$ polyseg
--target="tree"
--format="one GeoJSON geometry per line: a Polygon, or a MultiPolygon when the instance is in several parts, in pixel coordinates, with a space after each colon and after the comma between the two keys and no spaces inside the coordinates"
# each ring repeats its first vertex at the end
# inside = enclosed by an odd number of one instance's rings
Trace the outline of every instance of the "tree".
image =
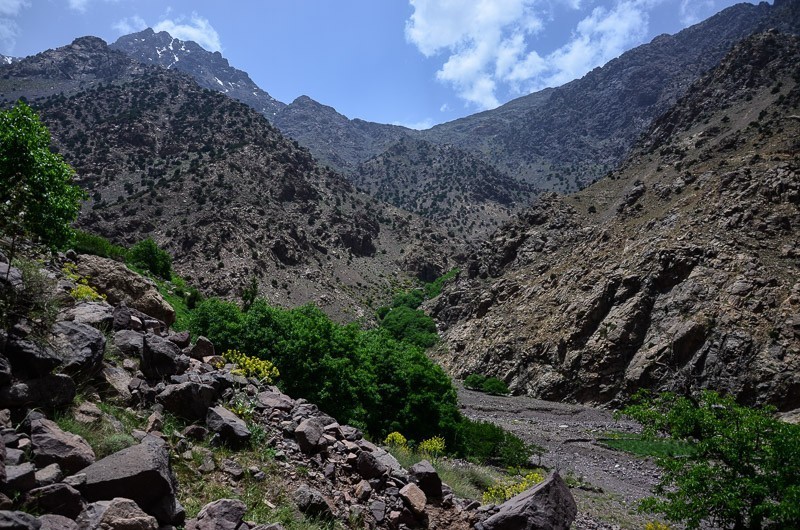
{"type": "Polygon", "coordinates": [[[172,258],[166,251],[158,247],[153,239],[147,238],[135,244],[128,252],[128,260],[131,265],[144,269],[166,280],[170,280],[172,271],[172,258]]]}
{"type": "Polygon", "coordinates": [[[74,170],[57,154],[50,151],[50,133],[29,106],[20,100],[12,109],[0,112],[0,230],[12,239],[12,257],[17,239],[23,236],[31,237],[50,247],[56,247],[69,240],[71,233],[70,225],[75,219],[80,209],[80,203],[86,194],[72,182],[74,170]]]}
{"type": "Polygon", "coordinates": [[[697,400],[666,393],[654,398],[646,394],[637,395],[634,403],[622,412],[645,425],[645,435],[655,436],[659,433],[690,444],[693,450],[689,456],[678,458],[662,458],[657,462],[665,471],[655,493],[660,496],[646,499],[641,505],[644,510],[664,513],[669,520],[684,522],[689,529],[699,528],[703,520],[710,520],[713,524],[739,530],[758,530],[768,523],[780,528],[800,528],[800,426],[777,421],[771,409],[753,409],[738,405],[731,397],[724,397],[707,390],[697,400]]]}

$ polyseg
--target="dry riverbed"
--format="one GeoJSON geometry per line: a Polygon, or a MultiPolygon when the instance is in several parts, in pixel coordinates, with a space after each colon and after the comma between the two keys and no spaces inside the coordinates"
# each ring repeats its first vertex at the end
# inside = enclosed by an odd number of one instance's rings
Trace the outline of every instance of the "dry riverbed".
{"type": "Polygon", "coordinates": [[[656,520],[654,516],[637,514],[636,502],[650,494],[659,477],[659,470],[651,460],[609,449],[596,442],[610,432],[636,432],[640,429],[634,422],[614,419],[610,411],[575,405],[543,401],[521,396],[509,397],[493,396],[461,388],[459,394],[462,412],[471,419],[489,421],[514,433],[527,442],[537,444],[547,450],[541,458],[541,465],[556,470],[571,482],[576,481],[583,485],[572,490],[579,507],[578,517],[573,525],[573,529],[643,529],[647,522],[656,520]]]}

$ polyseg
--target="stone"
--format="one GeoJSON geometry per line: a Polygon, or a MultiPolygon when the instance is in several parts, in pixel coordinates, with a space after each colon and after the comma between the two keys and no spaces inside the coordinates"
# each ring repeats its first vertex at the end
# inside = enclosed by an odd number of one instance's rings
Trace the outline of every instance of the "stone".
{"type": "Polygon", "coordinates": [[[170,376],[177,375],[184,373],[189,365],[189,360],[174,343],[156,335],[149,334],[144,337],[140,368],[145,377],[149,379],[158,380],[169,378],[170,376]]]}
{"type": "Polygon", "coordinates": [[[577,514],[577,507],[571,492],[558,473],[551,473],[545,481],[531,488],[500,505],[496,513],[481,523],[475,525],[475,530],[568,530],[577,514]]]}
{"type": "Polygon", "coordinates": [[[206,426],[213,432],[218,433],[223,441],[235,446],[241,445],[247,442],[251,435],[244,421],[233,413],[221,406],[216,406],[208,409],[206,419],[206,426]]]}
{"type": "Polygon", "coordinates": [[[244,478],[245,472],[241,465],[237,462],[231,459],[226,458],[221,461],[220,466],[221,470],[228,475],[235,481],[238,481],[244,478]]]}
{"type": "Polygon", "coordinates": [[[358,455],[356,467],[359,474],[366,480],[380,478],[388,472],[388,468],[384,465],[370,452],[366,451],[362,451],[358,455]]]}
{"type": "Polygon", "coordinates": [[[60,467],[56,462],[40,469],[35,472],[35,479],[37,487],[41,487],[53,484],[60,481],[65,477],[60,467]]]}
{"type": "Polygon", "coordinates": [[[6,452],[5,461],[6,465],[18,465],[24,463],[25,459],[25,455],[24,451],[14,448],[10,447],[6,447],[1,441],[0,446],[4,448],[6,452]]]}
{"type": "Polygon", "coordinates": [[[195,359],[202,361],[205,357],[214,356],[215,354],[215,349],[213,344],[210,340],[203,336],[199,336],[190,351],[190,356],[195,359]]]}
{"type": "Polygon", "coordinates": [[[26,495],[24,504],[31,511],[38,513],[52,513],[74,519],[83,511],[83,501],[80,493],[73,487],[63,483],[58,483],[33,489],[26,495]]]}
{"type": "Polygon", "coordinates": [[[197,441],[202,441],[208,434],[208,430],[200,425],[189,425],[183,430],[181,434],[185,437],[197,441]]]}
{"type": "Polygon", "coordinates": [[[362,502],[366,502],[370,497],[373,490],[371,486],[367,480],[361,480],[357,485],[355,489],[355,495],[358,500],[362,502]]]}
{"type": "MultiPolygon", "coordinates": [[[[132,318],[131,311],[124,302],[121,302],[113,308],[113,328],[115,331],[132,329],[132,318]]],[[[142,329],[140,325],[138,329],[142,329]]]]}
{"type": "Polygon", "coordinates": [[[25,463],[18,465],[10,465],[6,466],[6,486],[8,491],[26,492],[35,488],[36,484],[35,479],[35,468],[33,464],[29,463],[25,463]]]}
{"type": "Polygon", "coordinates": [[[62,369],[66,374],[89,374],[93,372],[102,360],[106,341],[104,335],[97,329],[89,325],[77,322],[60,321],[55,323],[51,330],[51,343],[61,356],[63,360],[62,369]]]}
{"type": "Polygon", "coordinates": [[[370,512],[375,520],[377,524],[381,524],[384,520],[386,515],[386,503],[381,500],[375,500],[370,505],[370,512]]]}
{"type": "Polygon", "coordinates": [[[4,494],[0,492],[0,510],[10,510],[13,508],[14,504],[12,500],[7,496],[4,494]]]}
{"type": "Polygon", "coordinates": [[[127,329],[123,329],[115,332],[113,341],[116,348],[124,355],[130,357],[140,357],[143,349],[144,336],[139,332],[127,329]]]}
{"type": "Polygon", "coordinates": [[[75,382],[66,374],[52,374],[40,378],[28,380],[4,387],[0,387],[0,407],[19,408],[31,405],[44,409],[61,408],[72,403],[76,393],[75,382]]]}
{"type": "Polygon", "coordinates": [[[140,443],[108,456],[81,470],[86,477],[85,483],[75,486],[89,502],[113,499],[117,497],[132,499],[148,514],[153,516],[162,524],[182,524],[185,512],[175,498],[176,482],[169,463],[169,451],[164,441],[154,436],[146,436],[140,443]]]}
{"type": "Polygon", "coordinates": [[[295,401],[288,396],[276,390],[268,390],[258,394],[257,397],[259,405],[260,406],[268,410],[279,410],[290,413],[294,406],[295,401]]]}
{"type": "Polygon", "coordinates": [[[109,394],[120,399],[126,403],[130,401],[132,396],[130,389],[130,385],[132,378],[129,372],[122,368],[108,364],[104,364],[100,375],[104,384],[104,388],[102,390],[105,394],[109,394]]]}
{"type": "Polygon", "coordinates": [[[103,416],[103,413],[97,405],[88,401],[80,404],[73,412],[73,417],[78,422],[87,425],[94,424],[100,422],[103,416]]]}
{"type": "Polygon", "coordinates": [[[426,494],[414,483],[409,483],[399,490],[399,494],[408,508],[415,514],[419,516],[424,513],[427,502],[426,494]]]}
{"type": "Polygon", "coordinates": [[[145,429],[145,433],[151,433],[155,431],[159,431],[160,432],[163,428],[163,423],[164,421],[163,414],[157,410],[152,412],[148,418],[145,429]]]}
{"type": "Polygon", "coordinates": [[[175,332],[170,334],[167,338],[169,341],[174,343],[180,348],[185,348],[189,346],[190,342],[190,333],[187,331],[183,331],[179,332],[175,332]]]}
{"type": "Polygon", "coordinates": [[[164,409],[186,420],[193,421],[205,418],[208,410],[214,403],[218,397],[216,390],[209,385],[190,381],[168,386],[156,396],[156,402],[164,406],[164,409]]]}
{"type": "Polygon", "coordinates": [[[81,529],[96,530],[158,530],[159,525],[155,517],[145,513],[137,503],[130,499],[118,497],[110,500],[98,501],[90,504],[80,516],[77,521],[81,529]]]}
{"type": "Polygon", "coordinates": [[[56,368],[62,364],[62,359],[54,349],[48,346],[43,346],[29,340],[21,339],[13,339],[9,338],[6,344],[5,353],[12,369],[15,374],[29,378],[36,378],[45,376],[49,374],[56,368]]]}
{"type": "Polygon", "coordinates": [[[38,517],[38,519],[41,524],[40,530],[79,530],[78,524],[73,520],[62,515],[50,514],[46,514],[38,517]]]}
{"type": "Polygon", "coordinates": [[[88,325],[101,330],[111,330],[114,322],[113,307],[107,303],[103,302],[80,302],[75,305],[61,312],[59,316],[59,320],[70,321],[88,325]]]}
{"type": "Polygon", "coordinates": [[[172,325],[175,320],[175,311],[164,299],[159,292],[155,283],[132,271],[122,264],[110,259],[89,255],[80,255],[77,267],[78,274],[87,278],[89,284],[107,296],[107,300],[112,306],[124,301],[128,306],[165,322],[167,326],[172,325]]]}
{"type": "Polygon", "coordinates": [[[12,368],[10,362],[4,355],[0,354],[0,387],[5,387],[9,386],[12,380],[12,368]]]}
{"type": "Polygon", "coordinates": [[[95,461],[95,454],[91,447],[81,436],[62,431],[55,422],[45,419],[38,419],[31,422],[31,437],[33,444],[34,462],[41,467],[56,463],[68,474],[73,474],[91,464],[95,461]]]}
{"type": "Polygon", "coordinates": [[[198,514],[197,518],[187,521],[186,530],[242,530],[242,521],[247,509],[246,505],[241,500],[227,499],[220,499],[207,504],[203,507],[198,514]]]}
{"type": "Polygon", "coordinates": [[[39,530],[41,526],[41,522],[35,517],[24,512],[14,511],[0,510],[0,530],[39,530]]]}
{"type": "Polygon", "coordinates": [[[438,474],[429,461],[423,459],[422,461],[410,467],[409,472],[410,479],[424,492],[427,497],[438,498],[442,498],[442,482],[438,474]]]}
{"type": "Polygon", "coordinates": [[[293,496],[293,500],[297,505],[299,510],[307,516],[320,518],[329,518],[333,516],[333,510],[325,497],[319,491],[304,484],[299,487],[295,492],[293,496]]]}
{"type": "Polygon", "coordinates": [[[302,421],[294,431],[295,438],[302,451],[307,454],[312,454],[317,452],[326,445],[323,441],[324,423],[318,418],[309,418],[302,421]]]}

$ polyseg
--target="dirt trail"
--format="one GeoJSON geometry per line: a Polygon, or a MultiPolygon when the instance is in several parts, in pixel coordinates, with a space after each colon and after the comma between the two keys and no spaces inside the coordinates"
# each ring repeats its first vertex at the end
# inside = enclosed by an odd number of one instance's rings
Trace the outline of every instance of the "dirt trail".
{"type": "Polygon", "coordinates": [[[463,413],[471,419],[490,421],[514,433],[527,442],[544,447],[546,452],[541,459],[542,465],[559,471],[562,476],[578,479],[585,484],[585,488],[574,488],[573,492],[579,505],[579,516],[572,528],[579,529],[642,529],[647,521],[656,520],[651,516],[636,514],[637,501],[649,495],[660,474],[654,462],[600,446],[595,441],[611,431],[637,432],[638,428],[635,423],[624,420],[615,421],[609,411],[576,405],[542,401],[526,397],[508,397],[492,396],[460,388],[459,397],[463,413]]]}

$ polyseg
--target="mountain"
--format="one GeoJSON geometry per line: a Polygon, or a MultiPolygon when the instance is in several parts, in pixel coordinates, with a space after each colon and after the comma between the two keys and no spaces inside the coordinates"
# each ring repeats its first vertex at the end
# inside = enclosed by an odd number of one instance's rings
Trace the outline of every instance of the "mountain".
{"type": "Polygon", "coordinates": [[[117,41],[109,45],[111,49],[118,50],[145,64],[154,65],[189,73],[201,87],[221,92],[250,106],[270,119],[286,105],[272,97],[253,82],[247,73],[230,66],[227,60],[218,52],[208,52],[193,41],[183,41],[172,37],[166,32],[154,32],[150,27],[140,32],[120,37],[117,41]]]}
{"type": "Polygon", "coordinates": [[[203,89],[190,77],[173,69],[145,66],[95,38],[82,38],[69,45],[0,68],[5,107],[21,95],[26,96],[52,132],[54,145],[77,171],[78,181],[91,196],[79,219],[79,225],[125,245],[150,236],[172,253],[177,271],[207,293],[232,297],[255,276],[262,294],[277,304],[292,305],[315,301],[329,314],[342,320],[365,316],[364,308],[414,273],[429,280],[445,271],[453,248],[437,228],[424,226],[421,219],[359,194],[345,178],[317,164],[308,151],[282,136],[259,112],[220,93],[203,89]]]}
{"type": "Polygon", "coordinates": [[[11,64],[14,62],[19,61],[19,58],[8,56],[7,56],[0,54],[0,65],[5,64],[11,64]]]}
{"type": "Polygon", "coordinates": [[[398,141],[383,153],[361,164],[352,174],[351,178],[358,187],[374,197],[432,220],[458,238],[475,239],[485,237],[510,217],[511,213],[528,203],[535,192],[530,185],[507,176],[469,153],[453,147],[434,144],[406,137],[398,141]]]}
{"type": "Polygon", "coordinates": [[[460,280],[447,288],[431,308],[445,338],[435,358],[455,376],[479,373],[501,377],[517,392],[547,399],[616,404],[641,387],[682,392],[706,387],[730,393],[745,404],[774,404],[781,412],[800,408],[800,248],[797,237],[800,221],[800,38],[770,32],[753,36],[733,49],[719,66],[689,88],[675,106],[656,120],[625,163],[606,178],[572,196],[545,195],[537,204],[502,227],[471,258],[460,280]]]}
{"type": "Polygon", "coordinates": [[[800,3],[795,0],[778,0],[771,7],[768,3],[735,5],[700,23],[685,29],[674,35],[661,35],[649,43],[631,50],[581,78],[558,88],[544,90],[512,101],[498,108],[436,126],[419,134],[428,141],[451,144],[477,154],[500,170],[533,183],[538,187],[562,192],[579,190],[617,165],[640,134],[648,128],[653,119],[667,110],[700,75],[717,65],[735,43],[756,31],[774,27],[792,33],[800,32],[800,3]]]}

